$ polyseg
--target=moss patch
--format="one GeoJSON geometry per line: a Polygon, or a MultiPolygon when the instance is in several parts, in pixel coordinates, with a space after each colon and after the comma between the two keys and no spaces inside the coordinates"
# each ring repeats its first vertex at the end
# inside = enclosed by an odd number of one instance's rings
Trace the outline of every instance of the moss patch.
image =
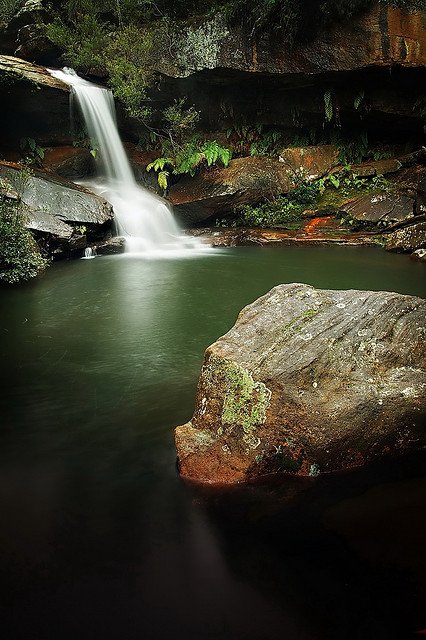
{"type": "Polygon", "coordinates": [[[223,404],[220,424],[217,432],[219,436],[227,433],[234,432],[235,428],[240,430],[240,438],[249,449],[256,449],[260,442],[256,431],[266,421],[266,412],[270,402],[271,392],[264,383],[254,381],[252,374],[246,369],[234,363],[222,359],[215,356],[211,356],[208,363],[204,369],[204,377],[208,393],[210,386],[211,391],[220,387],[223,391],[223,404]]]}

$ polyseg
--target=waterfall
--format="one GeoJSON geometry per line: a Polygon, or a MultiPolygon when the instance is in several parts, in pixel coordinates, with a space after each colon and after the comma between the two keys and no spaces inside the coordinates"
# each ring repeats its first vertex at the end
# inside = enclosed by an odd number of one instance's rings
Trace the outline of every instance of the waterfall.
{"type": "Polygon", "coordinates": [[[126,237],[126,251],[158,255],[165,251],[169,255],[171,251],[178,251],[197,246],[194,240],[183,237],[170,208],[166,202],[137,184],[117,129],[114,100],[111,92],[107,89],[96,85],[81,78],[71,69],[49,70],[52,75],[70,85],[80,107],[90,137],[97,149],[97,154],[102,170],[102,176],[84,182],[90,189],[103,197],[114,206],[116,234],[126,237]]]}
{"type": "Polygon", "coordinates": [[[85,250],[84,255],[82,259],[92,259],[96,257],[96,248],[94,247],[87,247],[85,250]]]}

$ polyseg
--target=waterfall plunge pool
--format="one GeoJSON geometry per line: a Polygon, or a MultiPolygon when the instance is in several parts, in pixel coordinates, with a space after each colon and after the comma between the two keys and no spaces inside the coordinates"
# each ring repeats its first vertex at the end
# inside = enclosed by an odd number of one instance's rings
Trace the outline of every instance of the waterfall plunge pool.
{"type": "Polygon", "coordinates": [[[196,489],[181,482],[176,472],[173,427],[190,419],[204,349],[232,326],[240,309],[280,282],[305,282],[323,288],[387,289],[426,297],[425,266],[372,247],[245,247],[220,250],[190,259],[143,260],[127,255],[56,264],[41,279],[18,288],[0,289],[2,382],[0,444],[0,579],[1,583],[0,618],[2,640],[135,639],[306,640],[397,639],[413,637],[414,632],[426,628],[422,606],[426,592],[422,523],[426,492],[419,458],[304,482],[287,478],[277,483],[222,491],[196,489]]]}

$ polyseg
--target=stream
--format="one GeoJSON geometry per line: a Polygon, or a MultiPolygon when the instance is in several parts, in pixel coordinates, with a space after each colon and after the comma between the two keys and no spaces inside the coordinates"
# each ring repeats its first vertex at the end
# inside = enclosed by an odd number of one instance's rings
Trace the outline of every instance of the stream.
{"type": "Polygon", "coordinates": [[[218,250],[179,259],[147,260],[130,254],[54,264],[40,280],[15,288],[1,288],[0,346],[2,373],[0,444],[0,615],[2,640],[186,639],[255,640],[401,640],[425,629],[426,563],[424,553],[424,510],[426,491],[421,455],[317,479],[282,478],[272,482],[223,490],[191,486],[181,481],[176,470],[173,428],[191,418],[198,376],[205,348],[232,326],[241,308],[281,282],[306,282],[320,288],[389,290],[426,297],[425,266],[376,248],[321,246],[273,248],[246,247],[218,250]]]}

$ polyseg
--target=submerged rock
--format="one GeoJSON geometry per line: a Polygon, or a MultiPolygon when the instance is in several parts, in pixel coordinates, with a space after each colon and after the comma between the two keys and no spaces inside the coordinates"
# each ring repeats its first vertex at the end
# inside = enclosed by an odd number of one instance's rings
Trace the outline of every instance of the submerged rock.
{"type": "Polygon", "coordinates": [[[411,258],[418,261],[425,262],[426,262],[426,249],[418,249],[411,254],[410,258],[411,258]]]}
{"type": "Polygon", "coordinates": [[[206,350],[198,388],[195,411],[191,422],[176,429],[176,443],[180,472],[186,478],[209,483],[236,483],[271,473],[286,472],[308,475],[351,468],[375,459],[423,446],[426,409],[426,300],[387,292],[317,290],[305,284],[290,284],[277,287],[241,311],[234,328],[206,350]]]}

